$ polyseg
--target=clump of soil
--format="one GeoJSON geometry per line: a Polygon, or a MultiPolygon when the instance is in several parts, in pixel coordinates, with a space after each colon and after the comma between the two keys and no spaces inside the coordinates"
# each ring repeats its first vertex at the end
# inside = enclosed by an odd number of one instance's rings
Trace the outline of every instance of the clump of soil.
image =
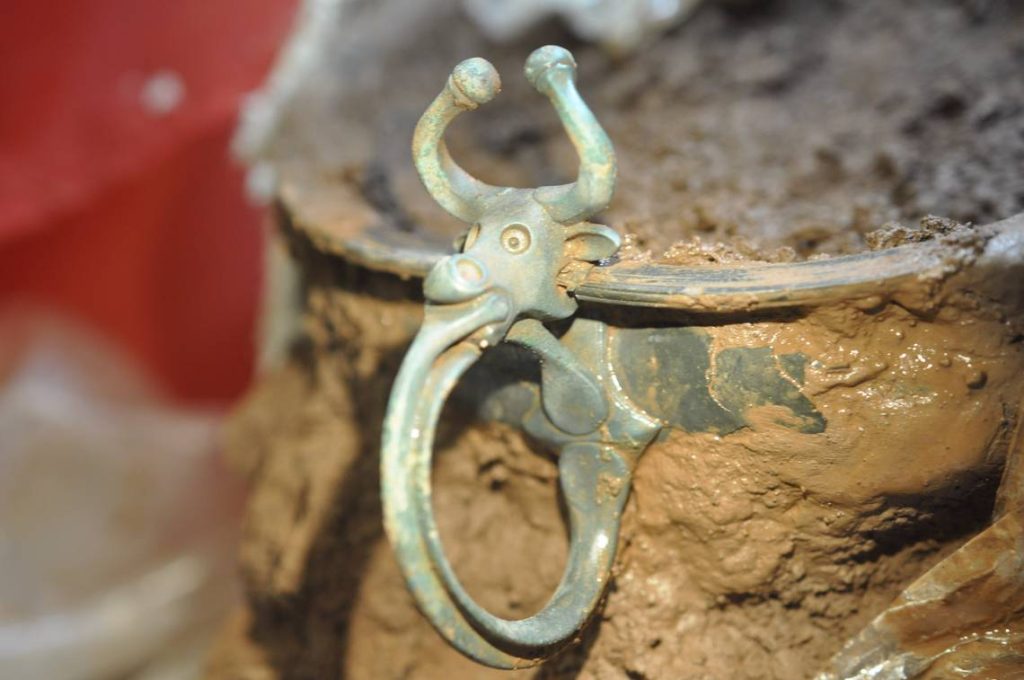
{"type": "Polygon", "coordinates": [[[925,215],[939,215],[963,223],[984,224],[1024,210],[1024,82],[1018,76],[1024,66],[1024,8],[1010,1],[784,1],[708,2],[690,21],[632,57],[613,59],[594,46],[577,44],[553,25],[512,46],[487,43],[451,2],[416,3],[394,0],[350,11],[334,51],[288,105],[285,125],[266,153],[286,184],[302,185],[302,199],[289,205],[301,224],[330,232],[329,220],[312,212],[310,195],[347,193],[404,232],[441,233],[446,244],[463,227],[434,205],[420,185],[408,154],[413,125],[458,61],[472,55],[487,56],[503,75],[503,91],[493,102],[457,120],[448,136],[454,155],[476,175],[494,184],[534,186],[571,180],[577,159],[547,101],[530,88],[521,74],[524,59],[539,43],[554,42],[570,46],[579,62],[579,88],[612,138],[619,158],[619,186],[605,220],[658,256],[682,238],[714,243],[741,241],[770,250],[788,246],[800,257],[863,251],[868,233],[891,221],[914,225],[925,215]]]}
{"type": "MultiPolygon", "coordinates": [[[[548,105],[519,75],[523,59],[536,45],[556,41],[572,48],[580,65],[580,88],[615,142],[621,168],[617,196],[603,221],[631,234],[626,255],[689,265],[755,259],[782,261],[886,247],[959,232],[1024,209],[1024,31],[1024,6],[1009,2],[847,0],[707,3],[688,23],[633,57],[615,60],[551,27],[515,45],[487,44],[451,3],[394,2],[357,7],[325,69],[299,92],[267,156],[303,200],[284,200],[283,232],[305,277],[305,334],[287,367],[265,378],[236,415],[229,439],[230,457],[253,485],[241,556],[249,604],[226,632],[210,669],[211,678],[699,678],[807,678],[911,581],[989,521],[1014,405],[1020,398],[1021,345],[996,311],[964,303],[926,314],[885,303],[736,319],[662,319],[657,323],[703,327],[715,350],[750,344],[814,356],[803,387],[833,429],[800,439],[779,431],[777,412],[756,413],[750,425],[728,436],[672,430],[642,458],[623,528],[623,547],[606,605],[578,644],[538,669],[507,674],[481,668],[447,647],[413,606],[381,529],[378,467],[381,422],[393,375],[421,319],[419,284],[354,267],[329,254],[331,239],[384,220],[402,234],[448,240],[462,227],[440,212],[419,185],[407,149],[413,125],[455,63],[471,55],[487,56],[504,76],[505,90],[496,101],[458,122],[451,133],[452,152],[474,173],[492,183],[529,186],[571,179],[576,159],[548,105]],[[876,404],[900,427],[864,436],[864,404],[876,404]],[[317,196],[349,196],[326,218],[317,196]]],[[[561,576],[566,543],[553,461],[512,427],[474,421],[456,402],[443,417],[435,474],[435,508],[447,550],[471,593],[497,614],[519,618],[541,607],[561,576]]]]}

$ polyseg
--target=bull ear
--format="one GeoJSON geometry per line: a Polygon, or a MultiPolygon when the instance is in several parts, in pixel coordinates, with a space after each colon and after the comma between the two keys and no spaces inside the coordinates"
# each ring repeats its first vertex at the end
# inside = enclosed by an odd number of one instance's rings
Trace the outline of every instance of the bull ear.
{"type": "Polygon", "coordinates": [[[586,222],[582,222],[566,227],[566,255],[573,259],[591,262],[595,262],[609,258],[617,251],[621,244],[621,238],[617,232],[608,226],[586,222]]]}

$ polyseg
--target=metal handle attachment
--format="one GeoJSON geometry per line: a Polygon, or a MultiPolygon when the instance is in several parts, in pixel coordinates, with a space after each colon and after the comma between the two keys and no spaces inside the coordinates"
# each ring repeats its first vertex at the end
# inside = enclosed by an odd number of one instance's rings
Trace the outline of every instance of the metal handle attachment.
{"type": "Polygon", "coordinates": [[[569,51],[551,45],[536,50],[526,62],[526,77],[554,106],[580,157],[579,177],[572,184],[534,189],[495,188],[472,177],[453,161],[443,141],[444,130],[458,114],[491,100],[501,88],[498,74],[486,60],[471,59],[459,64],[417,125],[412,154],[427,191],[450,213],[472,224],[462,241],[461,251],[438,262],[424,281],[425,319],[404,360],[391,392],[382,441],[382,490],[385,526],[408,584],[420,608],[450,644],[482,663],[504,669],[536,664],[580,631],[600,600],[610,576],[621,518],[635,462],[661,425],[631,407],[609,374],[605,325],[579,318],[560,340],[541,323],[573,316],[577,304],[559,274],[574,262],[593,262],[609,257],[619,248],[619,236],[611,228],[585,221],[610,202],[615,176],[615,156],[609,139],[575,88],[575,64],[569,51]],[[522,425],[560,447],[559,475],[570,519],[570,547],[567,568],[553,596],[539,613],[519,621],[500,618],[483,609],[466,593],[446,558],[431,506],[431,463],[435,429],[445,401],[459,379],[487,348],[504,340],[527,347],[540,357],[542,369],[539,402],[522,425]]]}

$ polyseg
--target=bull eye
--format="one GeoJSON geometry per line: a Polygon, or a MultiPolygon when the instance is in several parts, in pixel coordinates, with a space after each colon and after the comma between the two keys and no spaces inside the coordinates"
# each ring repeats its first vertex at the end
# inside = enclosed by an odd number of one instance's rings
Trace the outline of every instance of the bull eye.
{"type": "Polygon", "coordinates": [[[504,228],[501,234],[500,240],[503,247],[506,251],[512,254],[520,254],[528,250],[531,244],[531,238],[529,229],[524,224],[510,224],[504,228]]]}

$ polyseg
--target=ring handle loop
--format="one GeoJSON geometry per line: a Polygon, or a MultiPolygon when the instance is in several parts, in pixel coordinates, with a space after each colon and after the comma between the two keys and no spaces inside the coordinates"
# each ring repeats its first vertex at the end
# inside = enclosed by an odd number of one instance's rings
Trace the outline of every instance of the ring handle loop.
{"type": "MultiPolygon", "coordinates": [[[[526,78],[551,102],[579,156],[579,173],[573,184],[533,189],[497,187],[476,180],[454,162],[443,141],[445,129],[457,116],[491,100],[501,88],[495,67],[479,58],[461,62],[418,123],[413,140],[413,158],[427,191],[448,212],[473,225],[454,254],[437,264],[425,278],[423,292],[427,302],[424,323],[406,355],[392,389],[382,437],[382,491],[385,526],[407,583],[421,609],[451,644],[479,662],[503,669],[534,665],[577,634],[597,606],[611,575],[619,525],[636,456],[658,427],[619,402],[609,411],[614,385],[601,382],[602,360],[580,361],[595,350],[592,342],[569,349],[541,323],[568,318],[577,310],[571,286],[559,277],[583,264],[607,259],[620,245],[619,235],[610,228],[584,221],[609,204],[617,170],[611,141],[575,88],[575,61],[566,49],[548,45],[535,51],[526,62],[526,78]],[[571,526],[567,566],[553,595],[540,612],[520,620],[503,619],[485,610],[466,592],[445,555],[431,505],[431,464],[435,430],[445,401],[461,376],[481,355],[483,348],[505,340],[527,347],[541,357],[543,403],[532,413],[554,431],[543,438],[560,445],[559,474],[571,526]]],[[[600,328],[590,327],[595,340],[603,338],[600,328]]]]}
{"type": "MultiPolygon", "coordinates": [[[[385,526],[398,555],[400,566],[418,605],[448,642],[469,656],[489,666],[509,669],[534,665],[575,636],[593,613],[609,580],[617,543],[618,527],[630,484],[631,467],[612,447],[598,442],[569,442],[560,449],[559,464],[561,486],[568,509],[570,528],[570,550],[563,578],[542,611],[521,620],[503,619],[482,608],[465,590],[446,557],[433,514],[430,477],[434,437],[441,410],[457,381],[483,353],[477,344],[462,339],[435,354],[436,348],[453,339],[459,330],[446,334],[440,324],[427,322],[417,336],[402,365],[388,407],[382,452],[382,479],[385,526]],[[436,357],[425,371],[421,362],[432,354],[436,357]]],[[[488,317],[485,310],[475,321],[488,317]]]]}
{"type": "Polygon", "coordinates": [[[631,478],[631,468],[612,448],[592,442],[573,442],[562,447],[559,454],[559,478],[569,517],[570,542],[566,568],[554,593],[539,612],[519,620],[504,619],[489,612],[473,600],[463,587],[446,556],[435,521],[431,503],[430,464],[434,430],[443,402],[439,399],[429,399],[428,428],[417,444],[423,450],[414,458],[419,462],[414,493],[419,506],[421,526],[432,561],[449,594],[476,630],[495,643],[541,652],[569,641],[587,622],[600,600],[609,579],[616,550],[618,530],[631,478]]]}

